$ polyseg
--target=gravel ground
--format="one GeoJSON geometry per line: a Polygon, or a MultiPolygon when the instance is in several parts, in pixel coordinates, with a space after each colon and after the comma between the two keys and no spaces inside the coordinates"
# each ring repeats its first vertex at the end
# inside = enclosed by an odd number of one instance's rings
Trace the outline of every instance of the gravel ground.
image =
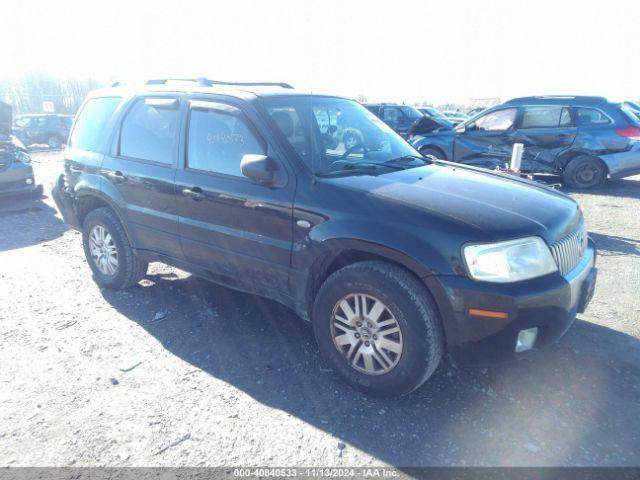
{"type": "MultiPolygon", "coordinates": [[[[0,466],[226,466],[360,465],[431,466],[462,465],[573,465],[640,466],[640,240],[640,176],[611,184],[597,192],[573,195],[583,207],[591,234],[600,249],[598,289],[588,310],[556,345],[526,360],[485,368],[455,368],[444,362],[424,388],[401,400],[370,399],[344,385],[319,357],[310,326],[276,303],[216,286],[164,265],[153,264],[145,281],[124,293],[100,290],[93,282],[82,253],[80,234],[66,229],[50,198],[0,200],[0,466]]],[[[39,153],[33,155],[37,178],[47,188],[61,167],[61,154],[39,153]]]]}

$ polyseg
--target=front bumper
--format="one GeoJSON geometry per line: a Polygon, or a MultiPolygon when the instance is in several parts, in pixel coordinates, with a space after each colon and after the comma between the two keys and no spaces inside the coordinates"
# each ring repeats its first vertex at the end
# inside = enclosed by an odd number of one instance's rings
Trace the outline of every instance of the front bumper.
{"type": "Polygon", "coordinates": [[[443,319],[449,352],[456,363],[465,364],[495,363],[524,355],[529,352],[516,353],[515,349],[518,333],[522,330],[538,327],[538,336],[532,350],[537,350],[560,338],[572,324],[577,313],[585,311],[594,291],[597,272],[595,265],[596,249],[591,241],[579,265],[564,277],[556,273],[535,279],[509,284],[499,284],[474,281],[466,277],[429,277],[424,280],[436,299],[443,319]],[[470,315],[469,309],[496,311],[507,313],[507,318],[492,318],[470,315]]]}
{"type": "Polygon", "coordinates": [[[607,167],[611,178],[614,179],[622,178],[640,173],[640,142],[635,141],[628,151],[602,155],[600,157],[607,167]]]}

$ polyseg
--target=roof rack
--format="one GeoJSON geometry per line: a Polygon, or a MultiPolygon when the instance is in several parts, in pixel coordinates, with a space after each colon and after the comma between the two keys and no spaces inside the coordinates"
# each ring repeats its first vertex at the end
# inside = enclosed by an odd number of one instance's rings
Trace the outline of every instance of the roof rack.
{"type": "Polygon", "coordinates": [[[204,77],[198,78],[173,78],[151,79],[145,82],[146,85],[161,85],[173,82],[186,82],[195,83],[200,86],[226,85],[233,86],[274,86],[289,89],[293,88],[290,84],[282,82],[228,82],[208,79],[204,77]]]}

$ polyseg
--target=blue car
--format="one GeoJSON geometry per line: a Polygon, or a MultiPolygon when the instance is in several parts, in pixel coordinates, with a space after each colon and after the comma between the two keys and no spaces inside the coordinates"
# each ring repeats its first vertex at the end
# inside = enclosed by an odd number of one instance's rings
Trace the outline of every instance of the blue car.
{"type": "Polygon", "coordinates": [[[615,103],[601,97],[571,96],[540,96],[514,99],[483,111],[451,130],[445,130],[417,136],[411,139],[412,145],[423,154],[443,159],[491,169],[509,164],[513,143],[523,143],[524,151],[521,170],[526,173],[548,173],[561,175],[565,183],[572,188],[585,189],[597,187],[608,178],[615,179],[640,174],[640,111],[631,102],[615,103]]]}

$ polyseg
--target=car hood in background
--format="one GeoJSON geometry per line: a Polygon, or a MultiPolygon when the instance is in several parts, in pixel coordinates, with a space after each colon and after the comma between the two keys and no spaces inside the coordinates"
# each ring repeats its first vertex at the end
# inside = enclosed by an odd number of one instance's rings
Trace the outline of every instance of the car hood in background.
{"type": "Polygon", "coordinates": [[[350,187],[364,190],[377,197],[404,203],[409,207],[420,209],[428,213],[463,223],[474,228],[478,234],[475,240],[490,241],[537,235],[551,243],[576,229],[582,217],[577,203],[567,196],[548,187],[526,180],[445,162],[374,176],[353,176],[340,179],[350,187]]]}

